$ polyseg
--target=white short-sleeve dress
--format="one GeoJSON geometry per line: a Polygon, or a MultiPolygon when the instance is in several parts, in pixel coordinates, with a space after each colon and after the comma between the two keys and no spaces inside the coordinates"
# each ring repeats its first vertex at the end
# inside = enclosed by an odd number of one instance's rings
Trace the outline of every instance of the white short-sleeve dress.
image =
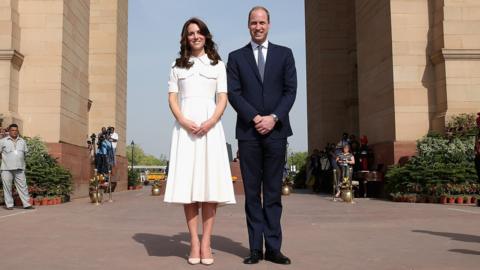
{"type": "MultiPolygon", "coordinates": [[[[169,170],[164,200],[166,202],[187,204],[195,202],[215,202],[223,204],[234,204],[235,200],[224,132],[220,121],[205,135],[201,137],[189,134],[176,120],[174,125],[171,144],[169,170]]],[[[182,113],[187,118],[193,121],[198,125],[207,120],[213,115],[216,107],[215,99],[216,93],[227,92],[226,71],[224,63],[220,61],[216,65],[212,65],[207,55],[199,57],[191,57],[190,61],[194,63],[192,67],[188,69],[176,67],[172,67],[168,84],[170,92],[177,92],[182,113]]]]}

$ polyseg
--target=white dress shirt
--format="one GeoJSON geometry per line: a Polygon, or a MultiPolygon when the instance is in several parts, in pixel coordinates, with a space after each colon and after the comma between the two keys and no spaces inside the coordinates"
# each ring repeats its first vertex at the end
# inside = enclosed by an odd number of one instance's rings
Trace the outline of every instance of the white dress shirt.
{"type": "Polygon", "coordinates": [[[19,135],[16,140],[8,136],[0,140],[0,153],[2,158],[1,163],[0,170],[19,170],[17,169],[25,170],[26,165],[25,162],[25,155],[28,151],[27,145],[25,140],[23,140],[19,135]]]}
{"type": "MultiPolygon", "coordinates": [[[[251,43],[252,49],[254,54],[255,60],[258,66],[258,47],[260,44],[258,44],[253,41],[249,42],[251,43]]],[[[262,45],[262,52],[264,56],[265,60],[264,62],[266,63],[267,58],[268,48],[269,43],[267,39],[265,42],[260,45],[262,45]]]]}

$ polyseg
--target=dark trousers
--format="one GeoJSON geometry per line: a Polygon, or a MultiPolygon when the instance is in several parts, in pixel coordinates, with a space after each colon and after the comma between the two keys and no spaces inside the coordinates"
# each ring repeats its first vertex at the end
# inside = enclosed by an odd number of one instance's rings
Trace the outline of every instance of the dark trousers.
{"type": "Polygon", "coordinates": [[[269,252],[280,252],[282,241],[282,233],[280,221],[282,212],[281,194],[282,180],[285,163],[286,147],[287,139],[273,139],[265,138],[260,140],[243,141],[239,141],[239,147],[240,163],[244,187],[245,197],[245,207],[249,239],[250,250],[256,250],[263,251],[263,242],[265,239],[265,249],[269,252]]]}
{"type": "Polygon", "coordinates": [[[96,154],[96,160],[95,158],[97,172],[100,174],[107,174],[109,170],[109,166],[107,158],[107,155],[103,154],[96,154]]]}

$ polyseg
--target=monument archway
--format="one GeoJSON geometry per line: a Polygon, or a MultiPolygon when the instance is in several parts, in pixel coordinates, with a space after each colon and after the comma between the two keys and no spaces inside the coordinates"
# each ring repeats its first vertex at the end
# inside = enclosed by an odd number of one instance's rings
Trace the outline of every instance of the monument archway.
{"type": "Polygon", "coordinates": [[[373,147],[377,163],[392,164],[404,156],[412,155],[415,151],[416,140],[427,134],[429,130],[443,131],[446,119],[451,115],[475,112],[480,109],[480,46],[480,28],[472,28],[472,21],[480,22],[480,14],[469,11],[474,5],[478,10],[480,3],[475,4],[471,1],[435,0],[415,1],[393,0],[359,0],[351,1],[305,0],[307,62],[307,89],[309,150],[316,148],[322,149],[327,142],[338,142],[342,132],[368,136],[369,144],[373,147]]]}

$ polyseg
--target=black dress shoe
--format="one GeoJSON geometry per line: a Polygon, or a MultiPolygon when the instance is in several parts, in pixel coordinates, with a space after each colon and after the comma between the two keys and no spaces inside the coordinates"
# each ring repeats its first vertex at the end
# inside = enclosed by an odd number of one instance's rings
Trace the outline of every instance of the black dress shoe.
{"type": "Polygon", "coordinates": [[[11,207],[4,206],[4,209],[9,210],[15,210],[13,209],[15,208],[11,207]]]}
{"type": "Polygon", "coordinates": [[[32,206],[28,206],[23,208],[23,209],[28,210],[32,210],[36,208],[32,206]]]}
{"type": "Polygon", "coordinates": [[[291,264],[291,260],[280,252],[266,252],[265,255],[265,260],[278,264],[288,265],[291,264]]]}
{"type": "Polygon", "coordinates": [[[250,256],[244,259],[243,263],[246,264],[255,264],[259,263],[260,260],[263,260],[263,256],[262,252],[257,250],[254,250],[250,252],[250,256]]]}

